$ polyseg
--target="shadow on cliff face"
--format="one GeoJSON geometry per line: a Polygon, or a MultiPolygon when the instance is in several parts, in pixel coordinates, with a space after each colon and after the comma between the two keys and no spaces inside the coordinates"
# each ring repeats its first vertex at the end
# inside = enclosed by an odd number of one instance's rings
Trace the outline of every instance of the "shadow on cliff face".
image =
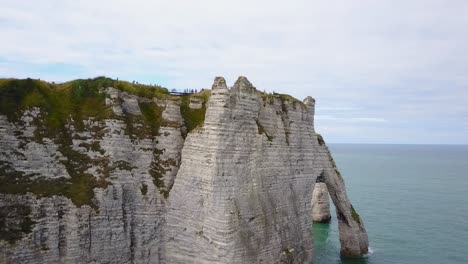
{"type": "Polygon", "coordinates": [[[365,257],[359,258],[350,258],[340,257],[340,243],[339,245],[337,230],[334,230],[331,225],[336,224],[336,217],[335,217],[330,224],[326,223],[314,223],[312,228],[313,232],[314,251],[313,264],[370,264],[369,260],[365,257]],[[333,221],[335,219],[335,224],[333,221]]]}

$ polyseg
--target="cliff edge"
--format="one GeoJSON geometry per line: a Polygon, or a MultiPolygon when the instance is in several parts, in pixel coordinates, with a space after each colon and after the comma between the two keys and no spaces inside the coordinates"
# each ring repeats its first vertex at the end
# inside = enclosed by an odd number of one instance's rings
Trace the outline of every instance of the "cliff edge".
{"type": "Polygon", "coordinates": [[[343,180],[323,139],[313,128],[315,100],[309,96],[302,102],[287,95],[261,93],[243,76],[229,89],[222,77],[216,77],[211,90],[174,97],[161,87],[149,87],[103,78],[75,81],[57,86],[36,80],[0,80],[0,263],[288,263],[310,263],[312,256],[312,195],[318,176],[326,186],[337,211],[342,256],[361,256],[367,253],[368,241],[363,222],[348,200],[343,180]]]}

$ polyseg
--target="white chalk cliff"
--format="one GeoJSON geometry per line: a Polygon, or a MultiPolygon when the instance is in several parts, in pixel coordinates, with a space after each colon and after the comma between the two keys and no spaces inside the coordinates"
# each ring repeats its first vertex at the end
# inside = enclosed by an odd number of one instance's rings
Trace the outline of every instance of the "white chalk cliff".
{"type": "Polygon", "coordinates": [[[331,219],[330,208],[328,189],[326,185],[323,181],[324,180],[322,175],[317,178],[312,197],[312,218],[313,222],[318,223],[329,223],[331,219]]]}
{"type": "MultiPolygon", "coordinates": [[[[368,241],[363,221],[353,208],[347,196],[343,180],[323,139],[314,131],[314,116],[315,100],[309,96],[302,102],[288,96],[261,93],[244,77],[240,77],[232,88],[228,88],[223,78],[216,77],[208,100],[193,95],[187,108],[206,111],[202,124],[190,130],[182,115],[187,111],[177,98],[145,98],[110,87],[103,87],[100,92],[106,94],[105,104],[112,109],[112,115],[100,120],[90,118],[84,122],[84,128],[77,129],[71,119],[59,136],[43,135],[38,139],[38,131],[43,131],[43,110],[39,107],[23,109],[16,120],[0,111],[0,182],[9,188],[0,188],[0,263],[311,263],[313,248],[311,229],[313,219],[312,198],[317,179],[326,187],[337,210],[342,256],[361,256],[367,253],[368,241]],[[161,110],[157,131],[145,125],[140,117],[148,112],[148,106],[161,110]],[[87,180],[94,184],[85,199],[75,193],[81,190],[69,190],[67,186],[83,186],[79,180],[87,180]],[[54,191],[45,191],[34,186],[51,182],[67,188],[54,191]],[[76,164],[75,158],[86,159],[85,165],[76,164]],[[17,181],[25,178],[26,183],[17,181]]],[[[327,192],[321,196],[328,200],[327,192]]]]}

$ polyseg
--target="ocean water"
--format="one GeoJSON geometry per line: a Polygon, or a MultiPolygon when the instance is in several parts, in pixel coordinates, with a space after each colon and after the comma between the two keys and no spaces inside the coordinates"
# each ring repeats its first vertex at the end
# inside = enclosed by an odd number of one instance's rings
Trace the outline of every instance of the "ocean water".
{"type": "Polygon", "coordinates": [[[330,150],[345,180],[348,194],[354,206],[363,219],[369,236],[371,252],[367,257],[359,259],[342,259],[339,255],[339,245],[337,221],[334,214],[330,224],[314,224],[313,231],[315,253],[314,264],[394,264],[468,264],[468,146],[438,145],[395,145],[361,144],[330,144],[330,150]]]}

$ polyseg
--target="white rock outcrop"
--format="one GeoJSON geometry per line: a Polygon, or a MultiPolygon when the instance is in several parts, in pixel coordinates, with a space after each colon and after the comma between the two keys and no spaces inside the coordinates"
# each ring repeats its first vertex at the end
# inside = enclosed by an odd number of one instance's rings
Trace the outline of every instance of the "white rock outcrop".
{"type": "Polygon", "coordinates": [[[216,77],[208,105],[205,124],[187,137],[182,153],[181,165],[168,201],[165,232],[166,259],[168,263],[310,263],[312,254],[311,227],[311,198],[317,176],[327,174],[326,180],[332,187],[332,196],[340,216],[340,230],[344,254],[357,256],[367,253],[365,231],[360,218],[354,219],[351,214],[351,206],[346,196],[344,184],[335,172],[335,166],[325,145],[319,141],[313,126],[314,100],[308,97],[303,103],[278,96],[262,97],[245,77],[240,77],[230,90],[226,85],[224,79],[216,77]],[[356,243],[357,247],[349,243],[356,243]]]}
{"type": "Polygon", "coordinates": [[[261,93],[244,77],[240,77],[232,88],[228,88],[223,78],[216,77],[208,102],[195,98],[189,98],[188,107],[200,111],[206,107],[205,123],[188,132],[182,116],[180,100],[143,98],[112,88],[102,89],[108,95],[105,102],[112,111],[112,116],[101,121],[90,119],[83,121],[84,129],[78,129],[70,123],[62,133],[66,138],[48,138],[47,134],[37,139],[42,117],[40,110],[35,108],[24,111],[20,121],[14,122],[0,114],[0,179],[14,186],[28,186],[31,190],[9,190],[0,194],[0,263],[310,263],[312,256],[312,195],[317,178],[321,174],[336,208],[338,217],[342,256],[360,256],[367,253],[368,241],[363,222],[348,200],[343,181],[323,140],[313,129],[315,100],[310,96],[301,102],[287,95],[274,95],[261,93]],[[142,123],[143,115],[153,108],[161,111],[156,132],[142,123]],[[62,184],[53,196],[47,192],[48,182],[62,184]],[[94,189],[87,189],[89,182],[98,183],[94,189]],[[78,186],[71,190],[62,181],[78,186]]]}
{"type": "MultiPolygon", "coordinates": [[[[50,197],[42,197],[31,194],[21,195],[0,193],[0,223],[5,225],[0,227],[0,263],[159,263],[163,257],[161,237],[166,201],[164,193],[169,190],[179,167],[181,150],[184,144],[181,129],[184,125],[180,112],[180,102],[171,100],[157,102],[158,106],[164,109],[162,115],[168,124],[160,126],[159,135],[153,137],[147,134],[139,135],[142,125],[135,122],[142,117],[138,102],[149,102],[149,100],[125,93],[113,88],[107,88],[105,92],[110,95],[105,102],[113,109],[114,117],[101,122],[88,121],[84,132],[70,127],[72,142],[71,151],[91,160],[92,165],[86,171],[98,179],[103,177],[110,183],[104,188],[95,188],[93,201],[96,208],[86,204],[77,207],[69,198],[58,195],[50,197]],[[29,233],[24,231],[20,240],[10,243],[2,240],[9,236],[21,234],[25,226],[33,226],[29,233]],[[156,185],[152,173],[156,171],[161,177],[160,187],[156,185]]],[[[25,112],[22,119],[29,122],[10,123],[5,116],[0,115],[0,177],[10,177],[19,176],[29,179],[29,174],[34,173],[33,178],[42,179],[38,184],[51,179],[71,179],[63,164],[69,160],[58,150],[62,144],[53,139],[45,139],[43,145],[33,141],[34,131],[38,129],[33,121],[41,118],[39,110],[25,112]]],[[[45,184],[44,188],[54,188],[45,184]]]]}
{"type": "Polygon", "coordinates": [[[322,181],[323,177],[319,176],[315,185],[312,197],[312,219],[314,223],[329,223],[331,219],[330,209],[330,205],[328,191],[326,184],[322,181]]]}

